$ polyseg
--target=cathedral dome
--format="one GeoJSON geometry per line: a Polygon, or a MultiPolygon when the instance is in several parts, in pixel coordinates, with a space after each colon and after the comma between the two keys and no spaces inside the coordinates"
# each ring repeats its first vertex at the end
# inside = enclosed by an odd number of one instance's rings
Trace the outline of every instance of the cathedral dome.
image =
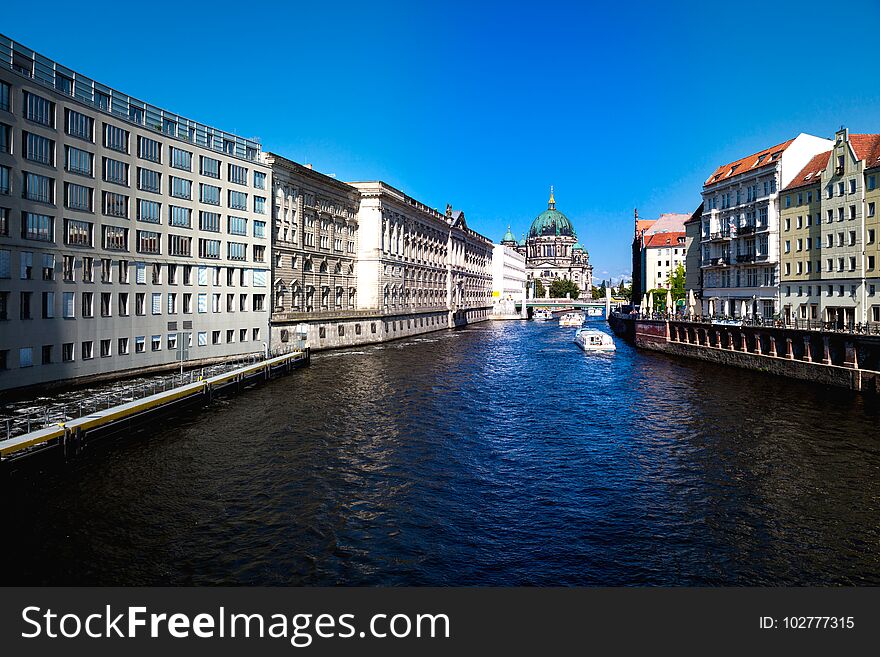
{"type": "Polygon", "coordinates": [[[512,233],[510,229],[510,226],[508,226],[507,231],[503,237],[501,241],[504,242],[515,242],[517,241],[515,237],[512,233]]]}
{"type": "Polygon", "coordinates": [[[548,205],[548,209],[536,217],[532,223],[528,235],[529,237],[552,236],[563,236],[576,238],[576,234],[573,226],[569,219],[561,212],[557,210],[552,189],[548,205]]]}

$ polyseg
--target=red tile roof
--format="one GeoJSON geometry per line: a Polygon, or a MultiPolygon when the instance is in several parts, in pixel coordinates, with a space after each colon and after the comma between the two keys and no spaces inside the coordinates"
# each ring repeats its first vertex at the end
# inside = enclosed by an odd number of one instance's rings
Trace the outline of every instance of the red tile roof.
{"type": "Polygon", "coordinates": [[[680,244],[684,244],[685,232],[668,232],[666,233],[656,233],[647,237],[644,248],[657,248],[671,246],[680,246],[679,239],[683,240],[680,244]]]}
{"type": "Polygon", "coordinates": [[[636,231],[637,235],[641,235],[643,231],[650,229],[656,222],[656,220],[647,220],[637,219],[636,222],[636,231]]]}
{"type": "Polygon", "coordinates": [[[832,151],[830,150],[814,156],[807,164],[794,178],[790,184],[785,187],[783,191],[790,190],[821,182],[821,173],[827,167],[828,161],[832,151]]]}
{"type": "Polygon", "coordinates": [[[880,165],[880,134],[850,134],[849,138],[857,157],[861,160],[865,160],[865,168],[870,168],[880,165]]]}
{"type": "Polygon", "coordinates": [[[780,144],[763,150],[717,168],[709,177],[703,185],[707,187],[724,181],[752,170],[769,166],[778,162],[782,154],[795,139],[791,139],[780,144]]]}

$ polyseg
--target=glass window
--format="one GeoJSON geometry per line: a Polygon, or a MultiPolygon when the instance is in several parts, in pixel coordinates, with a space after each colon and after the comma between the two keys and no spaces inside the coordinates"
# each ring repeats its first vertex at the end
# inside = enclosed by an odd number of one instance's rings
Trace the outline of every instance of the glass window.
{"type": "Polygon", "coordinates": [[[27,239],[50,242],[54,241],[54,218],[50,216],[27,212],[22,212],[22,238],[27,239]]]}
{"type": "Polygon", "coordinates": [[[265,190],[266,188],[266,173],[254,171],[254,187],[258,189],[265,190]]]}
{"type": "Polygon", "coordinates": [[[72,246],[85,246],[92,247],[93,224],[89,222],[69,219],[65,219],[65,244],[72,246]]]}
{"type": "Polygon", "coordinates": [[[158,163],[161,163],[161,143],[143,136],[138,136],[138,156],[143,159],[158,163]]]}
{"type": "Polygon", "coordinates": [[[220,232],[220,214],[218,213],[203,211],[199,211],[199,228],[205,231],[216,232],[220,232]]]}
{"type": "Polygon", "coordinates": [[[45,137],[31,133],[23,132],[23,148],[25,156],[28,160],[34,161],[45,165],[54,166],[54,157],[55,145],[54,141],[45,137]]]}
{"type": "Polygon", "coordinates": [[[67,108],[65,111],[66,117],[65,126],[67,134],[91,142],[93,141],[94,119],[88,116],[67,108]]]}
{"type": "Polygon", "coordinates": [[[54,180],[48,177],[37,174],[27,172],[23,172],[24,192],[24,197],[30,200],[45,203],[54,203],[54,180]]]}
{"type": "Polygon", "coordinates": [[[128,153],[129,132],[123,128],[110,124],[104,123],[104,146],[111,149],[124,153],[128,153]]]}
{"type": "Polygon", "coordinates": [[[219,179],[220,177],[220,161],[206,156],[200,156],[200,172],[202,175],[219,179]]]}
{"type": "Polygon", "coordinates": [[[221,192],[220,187],[206,184],[200,182],[200,201],[207,204],[218,205],[220,204],[221,192]]]}
{"type": "Polygon", "coordinates": [[[161,189],[161,173],[153,170],[138,167],[138,189],[154,193],[160,193],[161,189]]]}
{"type": "Polygon", "coordinates": [[[126,186],[128,185],[128,164],[120,161],[104,157],[104,180],[126,186]]]}
{"type": "Polygon", "coordinates": [[[93,190],[88,187],[72,183],[66,183],[66,206],[71,209],[80,210],[90,212],[93,210],[93,190]]]}
{"type": "Polygon", "coordinates": [[[192,170],[192,153],[184,150],[173,147],[171,147],[171,166],[174,168],[190,171],[192,170]]]}
{"type": "Polygon", "coordinates": [[[161,222],[160,214],[161,210],[161,204],[157,202],[142,199],[138,199],[138,209],[137,220],[144,222],[157,224],[161,222]]]}
{"type": "Polygon", "coordinates": [[[191,209],[172,205],[173,206],[169,206],[169,224],[172,226],[191,228],[191,209]]]}
{"type": "MultiPolygon", "coordinates": [[[[141,253],[158,254],[160,253],[160,238],[159,233],[151,231],[143,231],[139,230],[137,233],[137,251],[141,253]]],[[[140,271],[138,271],[138,275],[140,276],[140,271]]]]}
{"type": "Polygon", "coordinates": [[[55,104],[47,99],[24,90],[23,94],[24,102],[24,115],[30,121],[54,128],[54,114],[55,104]]]}
{"type": "Polygon", "coordinates": [[[129,198],[128,196],[107,191],[103,193],[103,215],[124,218],[128,218],[129,214],[129,198]]]}
{"type": "Polygon", "coordinates": [[[247,210],[247,193],[232,190],[229,190],[228,195],[228,207],[234,209],[247,210]]]}
{"type": "Polygon", "coordinates": [[[245,218],[233,216],[228,216],[227,233],[234,235],[240,235],[242,236],[247,235],[247,219],[245,218]]]}
{"type": "Polygon", "coordinates": [[[172,176],[170,178],[170,194],[176,198],[191,199],[192,181],[172,176]]]}
{"type": "Polygon", "coordinates": [[[93,154],[89,152],[73,147],[67,145],[66,150],[66,167],[69,172],[75,173],[91,177],[93,177],[93,154]]]}

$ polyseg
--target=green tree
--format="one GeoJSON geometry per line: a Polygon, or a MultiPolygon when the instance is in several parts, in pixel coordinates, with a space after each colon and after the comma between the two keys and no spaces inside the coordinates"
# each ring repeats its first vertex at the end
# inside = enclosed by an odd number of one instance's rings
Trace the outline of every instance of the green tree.
{"type": "Polygon", "coordinates": [[[673,273],[670,275],[669,280],[673,301],[685,298],[686,294],[685,290],[686,272],[683,265],[679,264],[673,273]]]}
{"type": "Polygon", "coordinates": [[[606,295],[606,285],[604,279],[601,284],[598,288],[596,287],[592,287],[592,299],[604,299],[606,295]]]}
{"type": "Polygon", "coordinates": [[[550,286],[550,296],[553,298],[565,298],[568,293],[571,299],[577,299],[580,294],[580,289],[574,281],[569,279],[554,279],[550,286]]]}
{"type": "Polygon", "coordinates": [[[535,284],[535,298],[543,298],[545,295],[545,289],[543,284],[540,279],[536,279],[535,284]]]}

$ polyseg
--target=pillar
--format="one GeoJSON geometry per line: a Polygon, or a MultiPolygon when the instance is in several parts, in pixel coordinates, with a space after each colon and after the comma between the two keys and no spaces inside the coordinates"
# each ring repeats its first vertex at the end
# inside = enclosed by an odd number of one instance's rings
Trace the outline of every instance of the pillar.
{"type": "Polygon", "coordinates": [[[832,364],[830,352],[829,337],[823,335],[823,356],[822,363],[828,365],[832,364]]]}
{"type": "Polygon", "coordinates": [[[804,336],[803,341],[804,339],[804,355],[803,360],[806,362],[812,362],[811,349],[811,341],[809,336],[804,336]]]}
{"type": "Polygon", "coordinates": [[[754,353],[758,355],[762,355],[762,344],[761,346],[762,338],[762,334],[755,332],[755,340],[754,353]]]}
{"type": "Polygon", "coordinates": [[[794,359],[792,339],[788,336],[786,339],[786,352],[785,357],[790,360],[794,359]]]}
{"type": "Polygon", "coordinates": [[[859,368],[858,361],[857,348],[855,343],[851,341],[845,341],[845,354],[844,367],[855,369],[859,368]]]}
{"type": "Polygon", "coordinates": [[[715,346],[720,348],[721,346],[721,336],[720,331],[716,329],[714,332],[714,340],[715,346]]]}
{"type": "Polygon", "coordinates": [[[727,342],[727,348],[732,351],[735,349],[734,344],[734,336],[732,331],[728,331],[730,332],[726,332],[727,342]]]}
{"type": "Polygon", "coordinates": [[[775,336],[771,335],[769,337],[770,344],[769,355],[773,357],[777,357],[776,340],[775,336]]]}
{"type": "Polygon", "coordinates": [[[748,347],[746,335],[743,331],[740,335],[741,341],[741,351],[744,352],[748,352],[748,347]]]}

